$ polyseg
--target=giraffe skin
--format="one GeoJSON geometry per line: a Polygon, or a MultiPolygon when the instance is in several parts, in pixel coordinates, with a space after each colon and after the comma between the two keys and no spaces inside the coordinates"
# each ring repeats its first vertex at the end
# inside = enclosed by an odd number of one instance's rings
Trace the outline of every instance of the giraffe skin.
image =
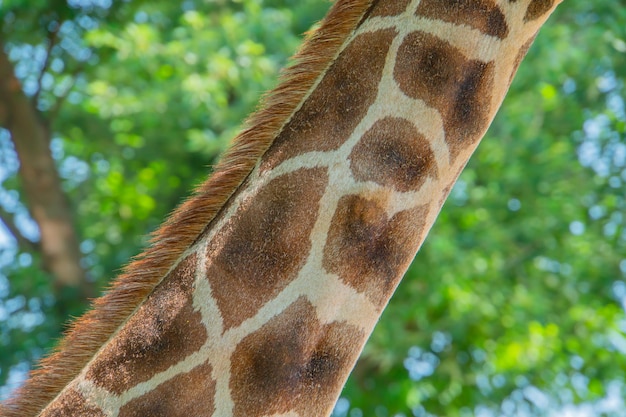
{"type": "Polygon", "coordinates": [[[381,0],[368,3],[359,20],[328,64],[242,182],[145,299],[86,364],[38,414],[43,417],[84,416],[248,416],[297,417],[329,415],[343,385],[375,323],[426,236],[450,190],[494,116],[520,62],[539,29],[559,0],[381,0]]]}

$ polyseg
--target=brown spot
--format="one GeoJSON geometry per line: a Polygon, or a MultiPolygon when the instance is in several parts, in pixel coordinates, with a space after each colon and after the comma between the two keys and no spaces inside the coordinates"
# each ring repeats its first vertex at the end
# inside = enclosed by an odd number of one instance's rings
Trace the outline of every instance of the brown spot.
{"type": "Polygon", "coordinates": [[[259,191],[258,195],[243,203],[233,217],[229,229],[223,237],[217,237],[209,246],[209,258],[207,262],[207,274],[213,293],[224,319],[225,329],[236,326],[256,313],[261,306],[275,296],[295,278],[306,259],[310,248],[309,236],[318,215],[319,201],[327,184],[328,178],[324,168],[303,169],[278,177],[259,191]]]}
{"type": "Polygon", "coordinates": [[[345,282],[360,292],[364,293],[377,305],[382,307],[386,303],[418,249],[423,239],[427,208],[421,207],[399,212],[391,218],[387,217],[385,210],[374,201],[355,195],[341,197],[334,215],[324,250],[323,266],[328,272],[336,274],[345,282]]]}
{"type": "Polygon", "coordinates": [[[456,181],[455,179],[455,181],[443,189],[442,194],[442,195],[439,200],[438,205],[439,208],[441,208],[447,199],[451,190],[452,190],[453,186],[456,181]]]}
{"type": "Polygon", "coordinates": [[[77,416],[86,417],[107,417],[98,407],[88,404],[83,395],[73,389],[68,389],[61,394],[56,400],[39,415],[41,417],[73,417],[77,416]]]}
{"type": "Polygon", "coordinates": [[[396,0],[390,2],[380,1],[376,1],[371,11],[370,17],[383,16],[397,16],[401,14],[405,11],[407,7],[411,0],[396,0]]]}
{"type": "Polygon", "coordinates": [[[423,135],[419,134],[415,126],[411,122],[400,118],[388,117],[376,122],[365,134],[361,140],[355,147],[350,156],[350,164],[354,177],[360,181],[372,181],[384,186],[392,187],[399,191],[405,192],[419,189],[428,177],[437,179],[437,168],[435,158],[428,141],[423,135]]]}
{"type": "Polygon", "coordinates": [[[530,38],[520,49],[517,54],[514,62],[512,71],[510,75],[509,84],[511,83],[521,63],[534,41],[536,34],[530,38]]]}
{"type": "Polygon", "coordinates": [[[442,20],[451,23],[469,26],[487,35],[494,36],[504,40],[508,34],[508,27],[505,16],[493,0],[422,0],[419,5],[416,11],[416,15],[425,17],[431,19],[442,20]]]}
{"type": "Polygon", "coordinates": [[[443,190],[439,203],[438,210],[442,207],[451,191],[462,173],[466,167],[462,164],[457,170],[455,174],[451,177],[451,179],[449,183],[443,190]]]}
{"type": "Polygon", "coordinates": [[[206,363],[187,372],[176,376],[143,395],[130,401],[120,409],[119,417],[137,417],[156,416],[179,417],[212,417],[214,410],[215,381],[211,378],[211,366],[206,363]]]}
{"type": "Polygon", "coordinates": [[[493,82],[494,64],[467,59],[460,50],[446,42],[431,35],[421,32],[414,32],[407,35],[399,49],[397,62],[394,71],[394,77],[402,91],[410,97],[423,100],[430,106],[435,108],[442,114],[446,141],[449,146],[452,160],[464,149],[478,142],[484,133],[490,121],[491,86],[493,82]]]}
{"type": "Polygon", "coordinates": [[[144,303],[115,337],[96,358],[87,371],[87,378],[102,387],[118,395],[139,383],[146,381],[200,349],[207,337],[206,330],[201,321],[200,313],[194,310],[192,296],[197,256],[193,254],[183,260],[156,288],[144,303]]]}
{"type": "Polygon", "coordinates": [[[337,149],[348,137],[363,117],[377,96],[378,86],[389,47],[396,33],[392,28],[360,35],[350,43],[331,66],[318,86],[282,130],[264,157],[261,167],[265,170],[276,166],[282,162],[303,153],[313,151],[327,151],[337,149]]]}
{"type": "Polygon", "coordinates": [[[549,11],[553,6],[555,0],[532,0],[528,8],[524,17],[524,21],[528,22],[539,18],[549,11]]]}
{"type": "Polygon", "coordinates": [[[336,398],[364,343],[366,335],[355,327],[344,323],[321,324],[317,319],[314,307],[302,296],[285,310],[273,318],[256,332],[244,338],[237,347],[232,357],[231,378],[230,385],[234,407],[233,414],[237,416],[260,416],[278,414],[293,410],[303,417],[316,417],[330,414],[336,398]]]}

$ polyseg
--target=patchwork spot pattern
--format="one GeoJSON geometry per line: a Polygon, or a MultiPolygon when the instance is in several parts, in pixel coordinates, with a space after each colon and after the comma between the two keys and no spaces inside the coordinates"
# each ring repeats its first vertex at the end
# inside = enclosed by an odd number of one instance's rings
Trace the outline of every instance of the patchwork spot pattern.
{"type": "Polygon", "coordinates": [[[41,416],[213,416],[328,415],[368,335],[420,245],[443,201],[493,116],[494,109],[535,35],[536,21],[554,8],[554,0],[420,0],[374,1],[307,98],[286,123],[255,168],[191,247],[87,368],[41,416]]]}

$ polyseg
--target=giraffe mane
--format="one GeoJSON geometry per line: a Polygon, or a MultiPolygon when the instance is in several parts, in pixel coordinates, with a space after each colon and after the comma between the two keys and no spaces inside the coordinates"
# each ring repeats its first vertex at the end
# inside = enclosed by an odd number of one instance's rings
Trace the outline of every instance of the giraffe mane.
{"type": "Polygon", "coordinates": [[[346,39],[359,23],[375,0],[346,0],[335,3],[317,30],[308,33],[302,46],[292,59],[293,64],[282,71],[278,86],[262,98],[260,108],[247,119],[242,130],[208,179],[196,188],[191,197],[181,204],[151,236],[150,245],[125,268],[102,297],[94,300],[89,311],[71,324],[53,353],[40,361],[39,368],[31,372],[31,377],[4,405],[0,405],[0,415],[7,417],[22,417],[26,415],[36,415],[74,379],[100,349],[128,319],[217,215],[248,175],[321,76],[337,56],[346,39]]]}

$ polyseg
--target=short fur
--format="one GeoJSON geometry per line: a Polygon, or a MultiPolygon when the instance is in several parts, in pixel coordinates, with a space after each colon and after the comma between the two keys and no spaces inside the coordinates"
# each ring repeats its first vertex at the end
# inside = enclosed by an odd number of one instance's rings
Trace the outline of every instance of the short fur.
{"type": "Polygon", "coordinates": [[[16,396],[0,407],[0,415],[7,417],[35,416],[60,393],[63,388],[74,379],[105,343],[111,338],[166,275],[202,232],[212,221],[249,174],[320,77],[334,60],[349,34],[353,31],[375,0],[341,0],[335,3],[319,29],[309,34],[302,48],[294,57],[294,64],[282,72],[280,85],[263,99],[263,106],[247,120],[243,130],[235,139],[232,147],[218,165],[211,177],[197,188],[193,196],[176,209],[166,222],[152,236],[151,245],[124,270],[105,295],[94,301],[90,311],[73,323],[54,353],[41,361],[39,369],[33,371],[30,380],[16,392],[16,396]]]}

